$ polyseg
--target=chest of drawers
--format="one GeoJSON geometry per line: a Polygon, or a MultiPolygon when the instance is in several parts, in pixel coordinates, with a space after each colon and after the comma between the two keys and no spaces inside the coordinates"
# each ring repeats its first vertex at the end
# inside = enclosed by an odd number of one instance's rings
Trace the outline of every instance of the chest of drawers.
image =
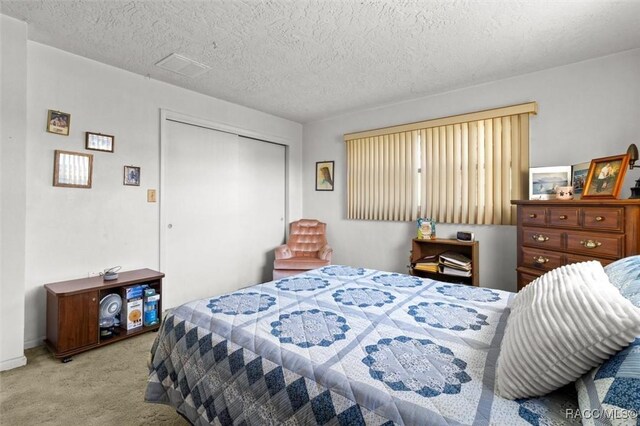
{"type": "Polygon", "coordinates": [[[520,200],[511,202],[517,206],[517,279],[518,291],[543,273],[566,264],[590,260],[598,260],[604,265],[624,257],[640,253],[640,200],[587,200],[567,201],[551,200],[547,201],[520,200]]]}

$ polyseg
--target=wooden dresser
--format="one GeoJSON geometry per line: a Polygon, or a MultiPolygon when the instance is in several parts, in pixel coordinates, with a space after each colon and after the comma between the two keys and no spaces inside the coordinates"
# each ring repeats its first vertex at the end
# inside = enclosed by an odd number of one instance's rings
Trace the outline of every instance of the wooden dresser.
{"type": "Polygon", "coordinates": [[[604,265],[624,257],[640,253],[640,200],[574,200],[570,201],[550,200],[546,201],[528,200],[516,200],[511,203],[517,205],[517,281],[518,291],[543,273],[563,265],[590,260],[598,260],[604,265]]]}

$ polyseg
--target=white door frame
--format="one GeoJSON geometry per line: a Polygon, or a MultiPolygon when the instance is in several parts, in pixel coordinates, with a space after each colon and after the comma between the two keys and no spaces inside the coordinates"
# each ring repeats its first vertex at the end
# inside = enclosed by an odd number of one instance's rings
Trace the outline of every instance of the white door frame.
{"type": "Polygon", "coordinates": [[[178,122],[233,134],[263,141],[266,143],[272,143],[284,146],[285,150],[285,236],[288,237],[289,209],[290,211],[289,198],[289,180],[290,156],[289,151],[291,142],[284,138],[277,136],[240,128],[224,123],[192,116],[177,112],[168,109],[160,108],[160,162],[159,193],[157,197],[159,204],[159,268],[162,272],[166,263],[166,245],[168,224],[165,204],[163,202],[164,187],[167,156],[166,125],[167,120],[178,122]]]}

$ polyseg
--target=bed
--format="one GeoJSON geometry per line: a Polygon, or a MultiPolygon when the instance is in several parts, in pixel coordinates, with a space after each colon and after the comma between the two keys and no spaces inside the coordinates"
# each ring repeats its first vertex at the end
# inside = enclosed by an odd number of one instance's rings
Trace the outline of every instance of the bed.
{"type": "Polygon", "coordinates": [[[172,310],[163,323],[151,350],[149,378],[145,397],[146,401],[171,405],[193,424],[339,424],[343,425],[568,424],[580,422],[567,414],[578,409],[574,386],[569,386],[544,397],[511,401],[494,394],[495,366],[514,293],[442,282],[401,274],[347,266],[333,265],[302,274],[246,288],[233,293],[188,303],[172,310]]]}

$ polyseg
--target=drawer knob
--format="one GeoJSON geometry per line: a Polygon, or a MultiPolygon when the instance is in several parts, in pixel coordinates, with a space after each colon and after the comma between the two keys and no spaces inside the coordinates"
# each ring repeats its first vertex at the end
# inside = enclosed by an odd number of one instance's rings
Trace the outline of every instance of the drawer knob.
{"type": "Polygon", "coordinates": [[[549,237],[545,236],[541,234],[533,234],[532,237],[533,240],[537,242],[541,242],[541,243],[545,242],[549,240],[549,237]]]}
{"type": "Polygon", "coordinates": [[[534,256],[533,259],[536,264],[544,264],[550,261],[549,260],[549,259],[542,256],[534,256]]]}
{"type": "Polygon", "coordinates": [[[560,215],[559,218],[561,220],[565,220],[567,219],[567,215],[560,215]]]}
{"type": "Polygon", "coordinates": [[[580,241],[580,244],[584,246],[586,248],[591,249],[596,248],[602,245],[602,243],[595,240],[588,240],[584,241],[580,241]]]}
{"type": "Polygon", "coordinates": [[[92,302],[96,302],[96,298],[94,296],[92,299],[92,302]]]}
{"type": "Polygon", "coordinates": [[[529,218],[536,218],[537,216],[537,214],[533,213],[531,213],[527,216],[529,216],[529,218]]]}
{"type": "Polygon", "coordinates": [[[600,216],[596,216],[595,219],[598,222],[604,221],[604,217],[600,216]]]}

